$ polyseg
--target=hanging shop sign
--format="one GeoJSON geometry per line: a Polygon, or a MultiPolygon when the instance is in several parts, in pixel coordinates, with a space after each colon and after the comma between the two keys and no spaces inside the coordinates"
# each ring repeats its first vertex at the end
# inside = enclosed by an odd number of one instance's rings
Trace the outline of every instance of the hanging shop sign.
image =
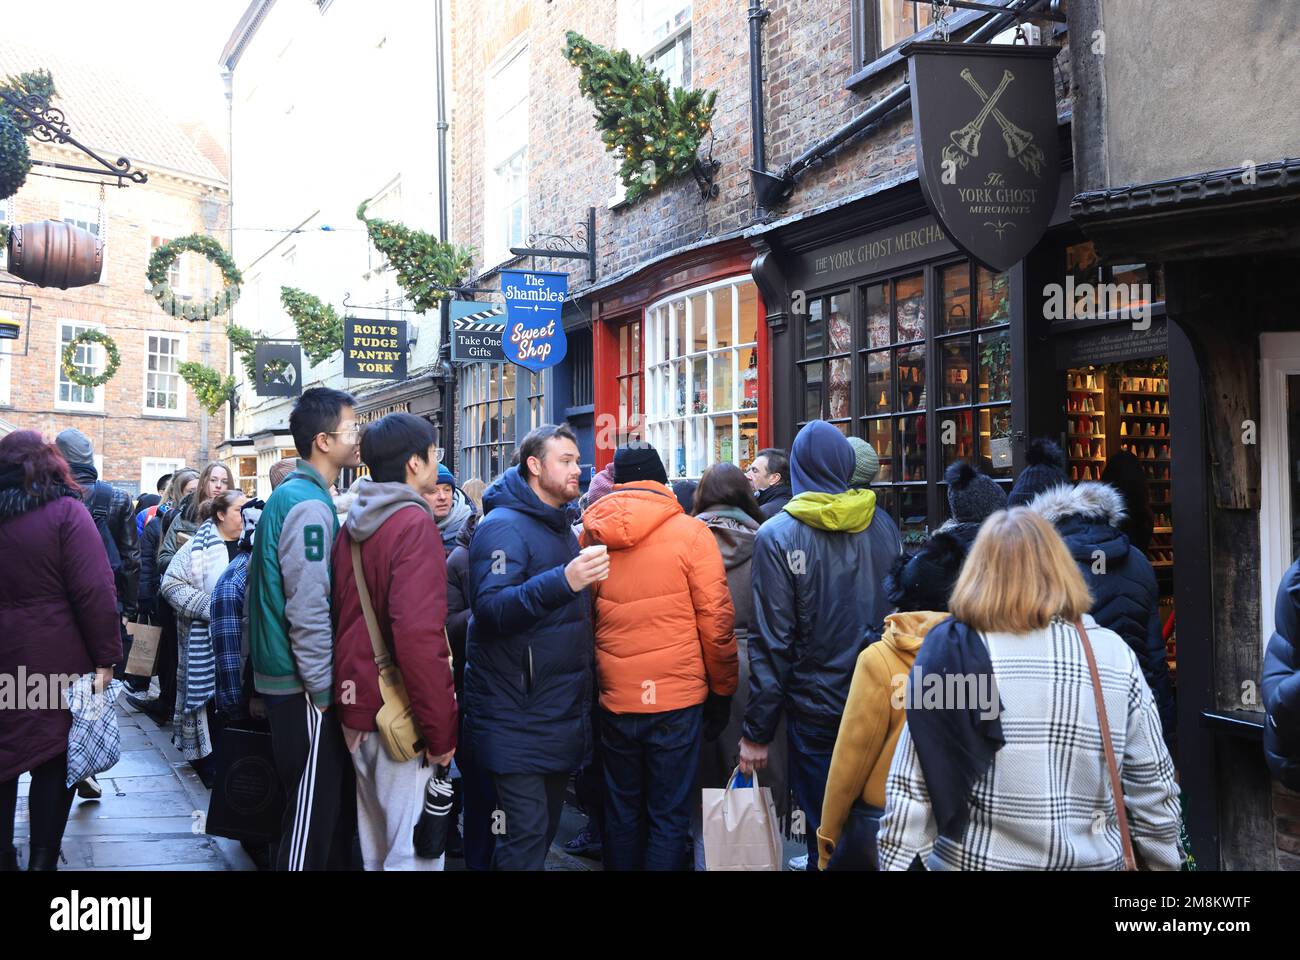
{"type": "Polygon", "coordinates": [[[300,344],[292,342],[258,341],[255,349],[256,395],[266,397],[290,397],[302,395],[302,358],[300,344]]]}
{"type": "Polygon", "coordinates": [[[908,62],[919,180],[927,204],[952,242],[989,268],[1001,273],[1022,259],[1034,247],[1048,226],[1058,199],[1059,158],[1053,62],[1058,47],[915,42],[900,48],[908,62]]]}
{"type": "Polygon", "coordinates": [[[20,324],[6,320],[0,320],[0,340],[18,340],[20,332],[20,324]]]}
{"type": "Polygon", "coordinates": [[[471,301],[453,300],[450,304],[450,314],[452,326],[451,355],[452,362],[466,363],[475,362],[504,362],[503,337],[505,329],[505,310],[504,305],[471,301]]]}
{"type": "Polygon", "coordinates": [[[567,343],[561,318],[562,308],[567,295],[568,275],[563,273],[503,270],[501,274],[501,288],[505,301],[506,322],[503,349],[506,359],[535,372],[555,365],[565,358],[567,343]]]}
{"type": "Polygon", "coordinates": [[[405,379],[407,372],[406,320],[368,320],[345,316],[343,346],[344,376],[350,378],[392,380],[405,379]]]}

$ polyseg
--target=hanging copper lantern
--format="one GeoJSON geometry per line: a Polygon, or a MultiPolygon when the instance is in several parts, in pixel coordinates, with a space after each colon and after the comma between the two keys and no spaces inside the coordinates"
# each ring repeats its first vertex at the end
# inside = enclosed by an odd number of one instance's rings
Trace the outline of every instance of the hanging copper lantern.
{"type": "Polygon", "coordinates": [[[15,225],[11,228],[8,243],[8,272],[38,286],[65,289],[93,284],[99,282],[103,264],[103,242],[90,231],[59,221],[47,220],[40,222],[15,225]]]}

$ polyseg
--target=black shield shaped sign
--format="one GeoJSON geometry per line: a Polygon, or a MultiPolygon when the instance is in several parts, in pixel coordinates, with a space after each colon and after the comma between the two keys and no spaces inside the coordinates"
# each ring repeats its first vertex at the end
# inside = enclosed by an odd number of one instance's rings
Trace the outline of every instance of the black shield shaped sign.
{"type": "Polygon", "coordinates": [[[301,349],[298,343],[259,341],[255,346],[256,395],[266,397],[276,396],[283,397],[299,396],[302,392],[302,370],[301,349]]]}
{"type": "Polygon", "coordinates": [[[1055,47],[927,42],[904,44],[900,52],[907,57],[919,179],[926,203],[952,241],[990,269],[1003,272],[1022,259],[1036,244],[1048,226],[1057,200],[1059,161],[1053,63],[1055,47]]]}

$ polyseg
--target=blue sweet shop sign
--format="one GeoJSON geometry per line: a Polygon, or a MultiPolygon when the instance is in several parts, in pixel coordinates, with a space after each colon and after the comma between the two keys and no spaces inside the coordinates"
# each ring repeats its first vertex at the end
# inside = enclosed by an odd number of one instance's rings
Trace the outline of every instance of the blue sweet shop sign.
{"type": "Polygon", "coordinates": [[[501,289],[505,300],[506,323],[503,347],[506,359],[534,372],[553,366],[561,361],[566,354],[567,344],[561,317],[563,304],[567,296],[568,275],[563,273],[504,270],[501,274],[501,289]]]}

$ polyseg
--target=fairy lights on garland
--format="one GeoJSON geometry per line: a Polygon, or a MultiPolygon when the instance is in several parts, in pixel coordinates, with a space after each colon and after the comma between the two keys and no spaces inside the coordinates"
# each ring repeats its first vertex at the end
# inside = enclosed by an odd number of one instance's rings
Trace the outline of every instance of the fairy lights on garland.
{"type": "Polygon", "coordinates": [[[474,253],[472,249],[444,242],[429,233],[411,228],[401,223],[382,219],[367,219],[366,214],[367,203],[362,202],[357,211],[357,218],[365,224],[371,243],[397,272],[397,282],[417,311],[428,311],[449,295],[450,290],[462,283],[470,268],[474,253]]]}
{"type": "Polygon", "coordinates": [[[191,361],[179,364],[178,372],[182,379],[190,386],[203,409],[210,415],[215,415],[222,405],[234,397],[236,390],[236,382],[234,376],[225,376],[207,365],[191,361]]]}
{"type": "Polygon", "coordinates": [[[146,273],[152,292],[160,307],[171,316],[179,316],[191,322],[211,319],[228,311],[239,298],[242,276],[233,259],[215,238],[199,234],[193,234],[163,243],[151,254],[146,273]],[[192,252],[206,258],[220,270],[223,278],[223,289],[213,297],[200,302],[184,302],[172,289],[168,281],[168,272],[178,257],[185,252],[192,252]]]}
{"type": "Polygon", "coordinates": [[[72,338],[64,347],[61,360],[62,372],[69,381],[79,386],[90,388],[96,388],[108,382],[116,374],[122,358],[115,342],[106,332],[90,329],[83,331],[72,338]],[[103,371],[97,375],[84,373],[76,364],[76,351],[82,345],[88,346],[96,343],[104,347],[106,354],[106,363],[103,371]]]}
{"type": "Polygon", "coordinates": [[[596,108],[595,120],[607,152],[620,155],[619,174],[630,202],[693,169],[698,150],[714,119],[716,92],[671,87],[661,71],[648,66],[643,59],[622,50],[611,51],[592,43],[575,31],[566,32],[565,58],[579,70],[579,90],[596,108]]]}

